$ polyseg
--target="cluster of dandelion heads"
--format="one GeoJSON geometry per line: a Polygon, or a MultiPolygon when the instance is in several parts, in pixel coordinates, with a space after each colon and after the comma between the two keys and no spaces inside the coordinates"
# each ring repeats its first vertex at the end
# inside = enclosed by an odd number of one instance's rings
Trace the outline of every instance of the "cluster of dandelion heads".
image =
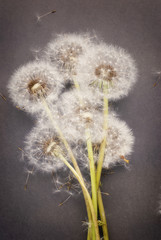
{"type": "Polygon", "coordinates": [[[77,67],[77,77],[79,82],[84,83],[81,85],[93,88],[102,92],[102,88],[106,83],[108,87],[108,96],[107,96],[109,100],[117,100],[127,95],[130,90],[134,84],[137,78],[137,71],[134,60],[132,58],[125,50],[114,46],[102,43],[90,49],[86,55],[81,57],[80,63],[77,67]]]}
{"type": "Polygon", "coordinates": [[[34,113],[37,112],[42,111],[42,98],[45,98],[48,103],[57,101],[59,95],[62,89],[62,83],[61,76],[55,68],[48,63],[43,61],[35,61],[27,64],[19,68],[12,76],[8,85],[8,88],[10,96],[14,104],[19,106],[21,108],[30,113],[34,113]]]}
{"type": "Polygon", "coordinates": [[[104,122],[107,121],[108,128],[107,132],[107,141],[104,160],[103,167],[107,169],[119,163],[123,163],[125,158],[131,153],[134,141],[132,132],[125,122],[119,120],[115,113],[110,110],[107,118],[104,117],[104,107],[105,97],[110,101],[117,100],[127,95],[137,79],[137,71],[134,60],[124,49],[103,43],[98,41],[96,37],[87,33],[83,34],[60,34],[50,41],[42,52],[35,60],[21,67],[13,74],[8,85],[9,94],[14,104],[27,112],[33,114],[37,120],[37,124],[26,137],[24,150],[27,163],[34,166],[35,170],[39,170],[45,172],[59,172],[67,168],[60,158],[61,155],[72,165],[69,153],[66,148],[64,142],[67,141],[80,169],[83,169],[85,178],[88,179],[89,175],[89,163],[87,145],[87,137],[86,130],[88,130],[90,136],[93,149],[95,163],[97,164],[100,151],[100,147],[105,135],[104,122]],[[104,89],[105,85],[107,89],[106,96],[104,96],[104,89]]]}
{"type": "Polygon", "coordinates": [[[58,66],[61,72],[65,74],[66,78],[70,78],[74,75],[76,74],[76,67],[79,61],[80,57],[85,55],[90,48],[93,43],[93,39],[96,38],[87,33],[85,34],[78,34],[72,33],[74,34],[61,34],[56,37],[56,39],[52,40],[47,46],[45,50],[44,58],[50,61],[58,66]]]}

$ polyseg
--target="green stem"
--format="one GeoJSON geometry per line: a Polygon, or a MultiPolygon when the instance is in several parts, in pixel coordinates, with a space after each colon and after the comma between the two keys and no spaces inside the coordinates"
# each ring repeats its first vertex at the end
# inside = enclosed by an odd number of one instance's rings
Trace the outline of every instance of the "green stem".
{"type": "Polygon", "coordinates": [[[100,240],[99,229],[97,219],[95,213],[95,212],[91,198],[89,193],[81,178],[75,170],[70,164],[63,156],[64,155],[59,154],[58,156],[66,165],[72,172],[79,182],[82,188],[83,189],[89,204],[92,216],[95,232],[96,239],[99,240],[100,240]]]}
{"type": "MultiPolygon", "coordinates": [[[[57,124],[54,119],[51,111],[44,97],[42,97],[41,100],[45,109],[45,110],[47,113],[53,125],[53,126],[56,130],[65,146],[68,153],[72,161],[74,167],[77,173],[80,177],[85,186],[85,183],[80,170],[76,160],[70,147],[63,134],[61,130],[57,124]]],[[[88,201],[88,200],[84,191],[84,189],[82,189],[86,205],[87,212],[89,224],[92,224],[92,218],[90,208],[88,201]]]]}
{"type": "Polygon", "coordinates": [[[105,212],[105,211],[104,207],[101,193],[100,188],[98,190],[98,204],[100,216],[101,220],[103,224],[102,227],[104,239],[103,237],[104,240],[109,240],[107,225],[106,217],[105,212]]]}
{"type": "MultiPolygon", "coordinates": [[[[88,155],[90,170],[92,194],[92,200],[96,216],[97,219],[97,212],[98,208],[97,203],[97,195],[96,178],[95,165],[94,161],[92,145],[90,130],[87,124],[86,124],[85,128],[85,132],[87,145],[88,155]]],[[[80,106],[82,106],[83,108],[84,105],[82,97],[80,93],[80,87],[78,82],[74,76],[73,75],[73,79],[75,87],[78,91],[78,96],[80,104],[80,106]]],[[[95,232],[93,226],[91,230],[92,232],[92,240],[95,240],[95,232]]],[[[88,231],[88,233],[87,240],[90,238],[90,235],[88,231]]]]}
{"type": "MultiPolygon", "coordinates": [[[[97,194],[96,181],[95,166],[93,154],[92,144],[91,139],[90,130],[87,125],[85,131],[85,132],[87,143],[88,154],[90,169],[91,182],[92,192],[92,200],[96,216],[97,219],[97,194]]],[[[94,230],[92,230],[93,234],[93,240],[95,239],[94,230]]]]}
{"type": "Polygon", "coordinates": [[[104,240],[109,240],[107,227],[107,223],[105,214],[105,210],[103,204],[100,188],[100,180],[102,171],[102,167],[105,153],[105,149],[107,142],[107,136],[108,124],[107,120],[108,116],[108,100],[107,96],[108,92],[108,84],[106,83],[104,84],[103,84],[104,102],[104,109],[103,114],[104,118],[103,131],[104,137],[103,135],[103,140],[100,147],[99,157],[97,167],[97,177],[96,175],[97,180],[98,198],[98,204],[100,216],[102,223],[103,223],[102,228],[103,232],[104,240]]]}
{"type": "Polygon", "coordinates": [[[107,96],[108,90],[108,84],[106,83],[104,84],[103,84],[104,100],[104,113],[103,111],[104,116],[103,133],[104,133],[103,140],[100,147],[99,157],[97,165],[97,173],[96,177],[97,183],[97,189],[98,189],[100,185],[100,181],[102,170],[103,161],[104,159],[105,149],[107,142],[107,130],[108,126],[107,122],[108,112],[108,100],[107,96]]]}

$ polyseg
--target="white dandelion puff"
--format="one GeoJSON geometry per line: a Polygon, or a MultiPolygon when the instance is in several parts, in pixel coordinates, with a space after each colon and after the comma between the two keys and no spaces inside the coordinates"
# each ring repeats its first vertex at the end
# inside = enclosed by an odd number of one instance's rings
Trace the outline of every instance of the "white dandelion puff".
{"type": "Polygon", "coordinates": [[[134,60],[132,58],[125,50],[118,47],[115,47],[111,45],[102,44],[96,45],[92,48],[84,55],[80,58],[77,70],[77,74],[76,76],[77,80],[84,88],[90,86],[97,90],[99,89],[102,93],[102,88],[104,84],[108,84],[108,96],[107,96],[109,100],[116,100],[127,95],[129,91],[132,87],[136,81],[137,77],[137,71],[134,60]]]}
{"type": "MultiPolygon", "coordinates": [[[[111,113],[109,113],[108,118],[108,126],[107,141],[105,151],[105,157],[103,163],[103,168],[108,169],[114,166],[118,163],[124,163],[129,161],[126,159],[132,152],[133,147],[134,143],[134,137],[131,130],[124,121],[119,120],[116,116],[114,112],[111,113]]],[[[84,165],[84,167],[89,167],[87,155],[87,150],[85,141],[80,140],[82,141],[78,141],[77,145],[78,145],[77,149],[77,153],[83,161],[84,165]],[[86,162],[85,160],[86,157],[86,162]]],[[[95,162],[97,162],[99,156],[100,148],[102,141],[97,142],[92,139],[92,143],[95,162]]],[[[102,139],[103,141],[103,133],[102,135],[102,139]]]]}
{"type": "Polygon", "coordinates": [[[95,37],[87,33],[85,34],[78,34],[72,33],[74,34],[63,34],[57,35],[57,38],[51,41],[47,46],[45,50],[45,54],[44,57],[58,66],[61,72],[63,72],[67,78],[71,77],[71,75],[75,75],[75,68],[78,62],[79,57],[86,53],[89,49],[93,43],[93,39],[91,39],[95,37]]]}
{"type": "Polygon", "coordinates": [[[65,169],[66,167],[59,157],[60,154],[64,156],[65,158],[69,160],[68,155],[66,151],[66,149],[60,138],[54,129],[49,127],[45,125],[43,121],[42,121],[37,124],[37,126],[33,128],[26,138],[25,143],[25,156],[27,157],[28,161],[29,164],[34,166],[36,171],[37,170],[41,170],[45,172],[50,172],[54,171],[54,172],[62,168],[65,169]]]}
{"type": "Polygon", "coordinates": [[[62,80],[60,75],[55,68],[46,62],[33,61],[19,68],[12,76],[8,85],[9,94],[14,104],[19,106],[21,108],[30,113],[34,113],[37,112],[42,111],[43,108],[41,102],[41,97],[45,98],[48,103],[53,103],[57,100],[60,93],[62,89],[62,83],[61,85],[62,80]]]}
{"type": "Polygon", "coordinates": [[[71,132],[73,132],[73,137],[76,141],[78,138],[85,141],[85,129],[87,125],[90,130],[93,141],[96,142],[101,140],[103,135],[103,115],[101,109],[102,109],[101,102],[99,102],[99,97],[97,103],[96,99],[98,99],[89,91],[80,92],[76,90],[71,91],[63,93],[59,99],[57,103],[58,109],[60,113],[60,118],[62,119],[63,123],[66,127],[65,129],[66,135],[71,132]]]}
{"type": "Polygon", "coordinates": [[[113,166],[117,163],[123,163],[127,162],[126,158],[124,157],[128,157],[132,152],[134,143],[134,138],[133,134],[131,130],[124,121],[120,120],[117,118],[111,115],[109,115],[108,120],[108,127],[107,142],[105,152],[105,158],[103,163],[103,167],[107,169],[113,166]]]}

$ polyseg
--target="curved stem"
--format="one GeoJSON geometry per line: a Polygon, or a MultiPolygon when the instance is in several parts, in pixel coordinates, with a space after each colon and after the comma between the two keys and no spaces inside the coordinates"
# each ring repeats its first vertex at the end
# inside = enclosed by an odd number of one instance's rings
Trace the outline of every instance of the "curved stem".
{"type": "MultiPolygon", "coordinates": [[[[74,167],[76,171],[82,180],[85,186],[85,183],[80,170],[76,160],[70,147],[61,130],[54,119],[51,111],[44,97],[41,97],[41,100],[45,109],[45,110],[47,113],[53,125],[53,126],[56,130],[65,146],[68,153],[72,161],[74,167]]],[[[88,218],[89,223],[91,224],[92,222],[92,218],[90,209],[89,205],[88,200],[84,191],[84,189],[82,189],[86,205],[87,212],[88,218]]]]}
{"type": "Polygon", "coordinates": [[[103,86],[104,98],[104,120],[103,129],[104,135],[103,140],[100,147],[99,157],[97,165],[97,173],[96,177],[97,183],[97,189],[99,188],[101,175],[102,171],[103,160],[104,160],[105,149],[107,142],[107,130],[108,126],[107,122],[108,112],[108,100],[107,96],[108,90],[108,84],[106,83],[105,82],[103,86]]]}
{"type": "Polygon", "coordinates": [[[66,165],[72,172],[79,182],[86,195],[86,197],[87,197],[91,212],[94,225],[95,229],[95,235],[97,240],[100,240],[99,231],[97,220],[95,213],[95,212],[91,198],[89,193],[81,178],[75,170],[70,164],[63,156],[64,155],[59,154],[58,156],[66,165]]]}
{"type": "MultiPolygon", "coordinates": [[[[90,130],[88,126],[88,124],[86,124],[85,129],[85,133],[87,145],[88,155],[90,170],[91,182],[92,190],[92,200],[96,215],[96,219],[97,217],[97,195],[96,178],[95,165],[94,161],[92,145],[90,130]]],[[[73,77],[74,85],[78,92],[78,96],[80,104],[80,106],[84,107],[84,103],[82,97],[80,93],[80,87],[78,82],[74,76],[73,77]]],[[[92,229],[93,234],[92,235],[92,240],[96,240],[95,239],[94,229],[92,229]]],[[[89,234],[88,233],[88,237],[87,240],[89,238],[89,234]]]]}
{"type": "Polygon", "coordinates": [[[98,190],[98,204],[100,216],[101,220],[103,224],[102,227],[104,239],[103,237],[104,240],[109,240],[107,225],[106,217],[105,212],[105,211],[104,207],[101,193],[100,188],[98,190]]]}

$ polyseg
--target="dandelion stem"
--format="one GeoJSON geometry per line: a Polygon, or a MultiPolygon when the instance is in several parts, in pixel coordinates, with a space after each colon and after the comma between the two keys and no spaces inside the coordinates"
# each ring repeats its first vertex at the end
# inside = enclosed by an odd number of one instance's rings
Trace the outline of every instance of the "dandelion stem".
{"type": "Polygon", "coordinates": [[[97,172],[96,176],[97,182],[97,189],[98,189],[100,185],[100,181],[102,170],[103,161],[104,159],[105,149],[107,142],[107,130],[108,126],[107,122],[108,112],[108,100],[107,96],[108,90],[108,84],[106,83],[103,84],[104,100],[104,113],[103,111],[104,116],[104,120],[103,129],[104,135],[103,140],[100,147],[99,157],[97,167],[97,172]]]}
{"type": "MultiPolygon", "coordinates": [[[[48,115],[52,123],[54,128],[55,128],[59,135],[66,148],[67,151],[72,161],[74,167],[77,173],[80,177],[82,181],[84,184],[85,186],[85,183],[80,170],[76,160],[70,147],[61,130],[55,121],[52,114],[50,109],[44,97],[41,97],[41,100],[46,112],[47,112],[48,115]]],[[[87,196],[86,195],[84,188],[82,188],[83,193],[86,205],[86,206],[88,217],[89,222],[92,223],[92,219],[90,207],[87,196]]]]}
{"type": "Polygon", "coordinates": [[[104,117],[103,132],[104,130],[104,137],[100,147],[99,157],[97,167],[96,180],[97,180],[98,198],[98,204],[100,216],[103,223],[102,228],[103,232],[104,240],[109,240],[107,227],[107,223],[105,214],[105,210],[103,204],[100,188],[100,181],[102,170],[103,161],[104,159],[105,149],[107,142],[107,134],[108,124],[107,120],[108,114],[108,100],[107,96],[108,90],[108,84],[106,83],[103,84],[104,100],[104,109],[103,113],[104,117]]]}
{"type": "MultiPolygon", "coordinates": [[[[97,195],[96,178],[95,165],[94,161],[92,145],[90,130],[88,126],[88,124],[86,124],[85,129],[85,133],[87,145],[88,155],[90,170],[91,184],[92,196],[92,200],[95,211],[96,217],[97,219],[97,195]]],[[[82,106],[84,105],[83,103],[82,96],[80,94],[80,87],[78,81],[73,76],[73,82],[74,80],[75,87],[78,91],[78,94],[81,107],[82,106]]],[[[92,240],[95,240],[95,234],[93,227],[92,228],[92,240]]],[[[89,234],[88,235],[87,240],[90,237],[89,234]]]]}
{"type": "Polygon", "coordinates": [[[103,232],[104,240],[109,240],[107,225],[106,217],[105,215],[105,211],[104,207],[101,193],[100,188],[98,190],[98,204],[99,210],[101,221],[102,222],[103,222],[102,228],[103,232]]]}
{"type": "Polygon", "coordinates": [[[79,182],[82,188],[82,189],[86,195],[86,197],[88,200],[88,201],[90,208],[92,216],[94,226],[95,234],[97,240],[100,240],[100,238],[98,224],[95,212],[91,198],[89,193],[87,189],[82,180],[82,179],[76,171],[64,157],[63,155],[59,154],[58,156],[66,165],[72,172],[79,182]]]}
{"type": "MultiPolygon", "coordinates": [[[[96,183],[95,166],[93,154],[92,144],[91,139],[90,130],[87,126],[85,130],[85,131],[87,143],[88,154],[90,169],[91,184],[92,196],[92,200],[96,215],[97,218],[97,190],[96,183]]],[[[94,233],[93,235],[93,240],[95,239],[94,233]]],[[[92,231],[93,233],[95,232],[93,231],[92,231]]]]}

